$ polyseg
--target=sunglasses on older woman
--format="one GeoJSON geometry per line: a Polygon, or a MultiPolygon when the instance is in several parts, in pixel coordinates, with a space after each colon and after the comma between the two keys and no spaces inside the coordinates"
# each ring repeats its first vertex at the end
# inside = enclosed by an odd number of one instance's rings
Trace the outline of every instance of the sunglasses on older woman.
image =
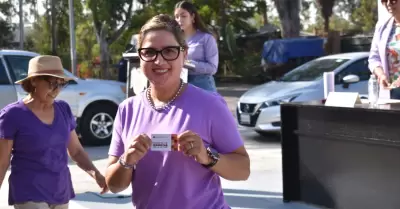
{"type": "Polygon", "coordinates": [[[394,4],[396,4],[398,0],[381,0],[382,5],[383,4],[387,4],[388,2],[393,5],[394,4]]]}
{"type": "Polygon", "coordinates": [[[60,89],[61,90],[65,88],[68,84],[68,83],[64,81],[59,83],[60,82],[55,81],[51,81],[49,77],[45,76],[41,78],[49,84],[49,88],[53,91],[57,89],[60,89]]]}

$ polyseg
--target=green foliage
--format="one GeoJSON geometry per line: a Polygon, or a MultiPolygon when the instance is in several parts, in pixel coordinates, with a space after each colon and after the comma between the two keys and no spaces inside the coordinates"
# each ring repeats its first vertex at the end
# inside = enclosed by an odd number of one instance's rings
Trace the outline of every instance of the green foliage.
{"type": "MultiPolygon", "coordinates": [[[[56,22],[57,55],[61,57],[63,64],[65,68],[70,69],[70,54],[69,21],[68,6],[68,0],[58,0],[55,6],[56,12],[57,10],[56,22]]],[[[27,34],[28,42],[32,42],[32,48],[28,49],[42,54],[52,54],[51,47],[51,18],[46,11],[45,15],[38,18],[37,22],[33,24],[33,28],[30,34],[27,34]]],[[[80,0],[74,0],[74,17],[77,23],[81,23],[85,20],[85,16],[83,14],[83,6],[80,0]]],[[[78,60],[82,60],[81,54],[78,52],[78,60]]],[[[78,39],[77,41],[78,50],[81,42],[78,39]]]]}
{"type": "Polygon", "coordinates": [[[363,31],[368,31],[368,32],[373,30],[377,21],[378,21],[377,1],[376,0],[370,1],[372,0],[359,0],[356,9],[352,12],[351,17],[352,22],[356,25],[360,27],[363,31]]]}
{"type": "MultiPolygon", "coordinates": [[[[125,20],[127,8],[126,8],[131,2],[132,4],[132,0],[83,0],[86,4],[87,8],[91,10],[95,24],[106,24],[109,30],[110,29],[111,30],[117,28],[120,22],[125,20]]],[[[101,27],[100,25],[99,28],[101,27]]]]}
{"type": "Polygon", "coordinates": [[[14,7],[13,5],[13,2],[9,1],[0,1],[0,15],[9,16],[10,16],[14,13],[12,12],[14,7]]]}
{"type": "Polygon", "coordinates": [[[232,56],[234,57],[237,53],[236,39],[235,36],[233,26],[231,24],[227,24],[226,27],[226,34],[225,39],[226,41],[226,45],[231,55],[232,56]]]}
{"type": "MultiPolygon", "coordinates": [[[[105,33],[104,37],[108,42],[109,54],[114,64],[120,59],[127,43],[129,43],[132,35],[138,33],[143,24],[154,15],[162,13],[173,15],[175,5],[179,0],[146,0],[143,9],[138,10],[133,13],[128,26],[119,30],[129,14],[127,10],[132,0],[74,0],[76,33],[76,42],[78,61],[82,68],[94,75],[100,74],[99,69],[93,70],[91,61],[100,56],[100,47],[98,41],[98,29],[103,28],[105,33]]],[[[212,21],[216,22],[224,41],[219,41],[220,67],[227,68],[229,72],[245,76],[257,74],[254,67],[260,64],[260,53],[245,52],[242,48],[236,46],[235,36],[240,32],[254,32],[263,25],[266,18],[270,24],[281,26],[281,22],[276,13],[275,5],[273,1],[255,0],[213,0],[191,0],[197,6],[199,13],[206,24],[210,25],[212,21]]],[[[318,11],[316,25],[312,25],[308,28],[310,32],[314,28],[324,29],[324,23],[323,14],[330,17],[329,26],[335,30],[344,31],[356,28],[365,31],[373,29],[377,18],[376,11],[377,5],[375,0],[338,0],[334,1],[310,0],[301,0],[301,7],[300,14],[303,23],[309,22],[311,15],[311,7],[318,7],[318,1],[324,9],[318,11]],[[348,15],[350,19],[345,19],[342,15],[348,15]]],[[[68,0],[57,0],[56,9],[56,20],[57,54],[62,57],[67,69],[70,62],[69,39],[68,0]]],[[[26,46],[33,46],[27,49],[47,54],[51,53],[51,28],[50,11],[46,11],[44,15],[37,18],[32,33],[27,37],[26,46]]],[[[18,0],[0,1],[0,17],[10,17],[18,14],[18,0]]],[[[0,47],[10,42],[12,33],[12,25],[2,22],[0,18],[0,47]]],[[[34,0],[23,0],[25,5],[30,8],[30,14],[35,13],[35,5],[44,1],[34,0]]],[[[49,4],[50,0],[46,0],[43,4],[49,4]]]]}
{"type": "Polygon", "coordinates": [[[90,17],[88,17],[79,24],[77,25],[76,30],[76,39],[78,43],[76,46],[77,54],[81,61],[82,60],[93,60],[94,57],[99,56],[100,53],[96,38],[97,37],[92,34],[95,34],[93,23],[90,17]]]}
{"type": "Polygon", "coordinates": [[[5,21],[0,19],[0,48],[7,47],[8,47],[11,45],[14,38],[14,33],[13,35],[14,29],[14,28],[12,25],[5,21]]]}
{"type": "Polygon", "coordinates": [[[6,2],[0,2],[0,48],[5,47],[9,47],[11,44],[14,38],[14,33],[13,35],[14,29],[14,27],[10,23],[5,20],[2,19],[1,16],[11,16],[12,7],[13,7],[12,3],[8,1],[4,1],[6,2]]]}

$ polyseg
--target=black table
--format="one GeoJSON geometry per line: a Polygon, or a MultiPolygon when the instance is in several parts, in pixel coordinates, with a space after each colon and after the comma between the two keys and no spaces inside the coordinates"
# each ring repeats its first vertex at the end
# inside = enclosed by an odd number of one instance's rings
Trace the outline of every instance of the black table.
{"type": "Polygon", "coordinates": [[[335,209],[400,209],[400,104],[385,105],[377,108],[372,108],[367,105],[358,105],[354,108],[334,107],[325,106],[317,102],[312,103],[290,103],[281,105],[282,135],[283,190],[284,202],[297,201],[335,209]]]}

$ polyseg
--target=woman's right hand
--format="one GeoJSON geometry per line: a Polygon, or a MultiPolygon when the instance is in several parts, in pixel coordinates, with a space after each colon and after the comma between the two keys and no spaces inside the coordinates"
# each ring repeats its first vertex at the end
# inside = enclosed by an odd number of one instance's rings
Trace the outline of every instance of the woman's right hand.
{"type": "Polygon", "coordinates": [[[388,80],[382,68],[381,67],[377,67],[374,71],[374,73],[377,77],[378,81],[380,85],[381,86],[385,88],[388,88],[390,85],[388,80]]]}
{"type": "Polygon", "coordinates": [[[146,154],[151,147],[152,142],[150,138],[145,134],[141,134],[141,135],[136,136],[131,144],[125,152],[124,156],[124,160],[127,164],[132,165],[136,165],[146,154]]]}
{"type": "Polygon", "coordinates": [[[386,76],[386,75],[383,74],[379,76],[378,79],[380,86],[384,87],[385,88],[389,88],[390,85],[388,80],[386,76]]]}

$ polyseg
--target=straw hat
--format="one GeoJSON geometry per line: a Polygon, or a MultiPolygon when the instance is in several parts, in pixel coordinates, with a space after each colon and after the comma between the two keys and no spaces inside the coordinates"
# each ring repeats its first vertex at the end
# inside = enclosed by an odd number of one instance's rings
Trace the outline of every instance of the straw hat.
{"type": "Polygon", "coordinates": [[[73,80],[73,78],[69,77],[64,73],[64,69],[60,58],[56,56],[44,55],[40,55],[42,56],[37,56],[31,59],[29,62],[28,74],[26,78],[20,80],[15,82],[16,84],[20,84],[24,81],[33,77],[40,76],[48,76],[55,77],[63,79],[67,81],[69,80],[73,80]]]}

